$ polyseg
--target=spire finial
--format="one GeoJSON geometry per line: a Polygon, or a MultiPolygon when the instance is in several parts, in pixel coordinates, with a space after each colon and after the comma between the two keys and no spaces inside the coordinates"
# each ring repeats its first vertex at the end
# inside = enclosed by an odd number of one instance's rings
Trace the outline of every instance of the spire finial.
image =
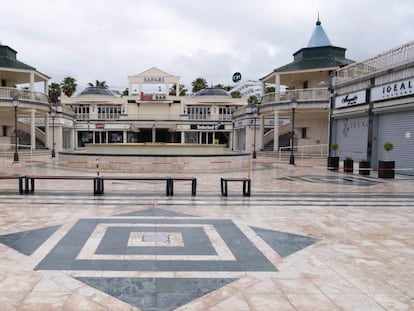
{"type": "Polygon", "coordinates": [[[320,18],[319,17],[319,13],[318,11],[318,16],[316,24],[317,26],[321,25],[320,18]]]}

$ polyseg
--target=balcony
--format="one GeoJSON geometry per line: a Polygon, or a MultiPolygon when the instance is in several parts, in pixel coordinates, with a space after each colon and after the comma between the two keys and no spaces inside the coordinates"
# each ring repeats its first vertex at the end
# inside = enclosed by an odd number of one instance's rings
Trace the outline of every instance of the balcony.
{"type": "Polygon", "coordinates": [[[49,105],[48,101],[48,97],[46,94],[37,92],[31,92],[28,90],[20,89],[5,87],[0,87],[0,101],[11,101],[17,92],[19,99],[21,102],[37,104],[45,104],[49,105]]]}
{"type": "Polygon", "coordinates": [[[283,92],[277,93],[269,93],[264,95],[261,102],[260,107],[261,113],[269,111],[273,111],[275,108],[284,109],[290,109],[290,103],[292,99],[295,99],[298,104],[299,104],[301,109],[305,108],[310,109],[329,109],[329,104],[330,94],[328,88],[308,88],[306,89],[302,89],[288,90],[283,92]]]}

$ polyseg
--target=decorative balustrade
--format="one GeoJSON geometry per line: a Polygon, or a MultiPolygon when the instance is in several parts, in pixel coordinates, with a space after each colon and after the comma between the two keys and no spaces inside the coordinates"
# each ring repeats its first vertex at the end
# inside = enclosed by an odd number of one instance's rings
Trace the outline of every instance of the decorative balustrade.
{"type": "Polygon", "coordinates": [[[271,93],[265,94],[262,98],[261,105],[274,104],[284,104],[289,103],[293,98],[298,102],[302,103],[311,102],[317,102],[321,101],[324,102],[329,101],[329,90],[326,88],[309,88],[307,89],[302,89],[288,90],[284,92],[278,93],[271,93]]]}
{"type": "Polygon", "coordinates": [[[387,52],[383,53],[364,61],[352,64],[340,69],[337,71],[336,82],[337,84],[344,83],[351,80],[362,77],[389,69],[412,62],[414,61],[414,41],[410,42],[395,48],[387,52]]]}
{"type": "Polygon", "coordinates": [[[43,103],[48,103],[48,97],[46,94],[37,92],[32,92],[28,90],[20,89],[5,87],[0,87],[0,99],[4,99],[11,100],[17,94],[18,97],[20,101],[36,102],[43,103]]]}

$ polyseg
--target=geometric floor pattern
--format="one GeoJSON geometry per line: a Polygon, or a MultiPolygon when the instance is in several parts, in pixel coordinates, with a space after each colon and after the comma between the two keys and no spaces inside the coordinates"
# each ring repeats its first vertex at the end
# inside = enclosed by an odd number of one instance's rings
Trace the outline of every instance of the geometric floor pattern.
{"type": "Polygon", "coordinates": [[[292,181],[296,181],[314,183],[323,183],[334,184],[358,186],[372,186],[381,183],[375,179],[370,179],[369,177],[363,178],[356,176],[351,175],[347,176],[341,176],[343,175],[338,176],[314,175],[302,175],[300,176],[286,176],[278,178],[278,180],[292,181]]]}
{"type": "MultiPolygon", "coordinates": [[[[177,213],[157,208],[120,214],[112,217],[79,219],[36,266],[35,270],[92,271],[152,272],[278,272],[277,268],[270,262],[262,252],[231,219],[204,218],[182,213],[177,213]]],[[[235,278],[191,278],[85,277],[77,275],[76,279],[143,310],[172,310],[236,280],[235,278]]],[[[282,258],[318,242],[315,238],[255,227],[248,227],[282,258]]],[[[60,226],[54,226],[0,236],[0,242],[24,254],[29,256],[52,236],[60,226]]]]}

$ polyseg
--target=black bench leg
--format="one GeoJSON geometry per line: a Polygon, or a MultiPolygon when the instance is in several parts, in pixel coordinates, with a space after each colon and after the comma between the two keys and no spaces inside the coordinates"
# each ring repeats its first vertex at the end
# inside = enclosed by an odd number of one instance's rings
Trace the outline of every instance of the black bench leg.
{"type": "Polygon", "coordinates": [[[243,195],[246,196],[250,196],[251,188],[251,182],[248,178],[248,180],[243,180],[243,195]]]}
{"type": "Polygon", "coordinates": [[[93,192],[94,190],[94,195],[99,195],[104,194],[104,180],[101,178],[98,177],[94,178],[94,187],[93,192]]]}
{"type": "Polygon", "coordinates": [[[172,178],[168,178],[166,181],[166,195],[169,196],[173,196],[173,180],[172,178]]]}
{"type": "Polygon", "coordinates": [[[25,187],[26,187],[25,192],[27,193],[32,192],[30,193],[34,193],[35,189],[35,179],[33,178],[27,177],[25,183],[26,184],[25,187]],[[30,188],[29,186],[30,183],[30,188]]]}
{"type": "Polygon", "coordinates": [[[228,193],[227,189],[228,191],[227,186],[227,180],[226,180],[222,178],[221,179],[221,188],[222,196],[227,196],[228,193]]]}
{"type": "Polygon", "coordinates": [[[192,196],[196,196],[196,192],[197,182],[195,178],[193,179],[192,180],[192,196]]]}
{"type": "Polygon", "coordinates": [[[19,183],[19,194],[23,194],[24,193],[23,189],[23,185],[24,183],[25,177],[20,176],[18,181],[19,183]]]}

